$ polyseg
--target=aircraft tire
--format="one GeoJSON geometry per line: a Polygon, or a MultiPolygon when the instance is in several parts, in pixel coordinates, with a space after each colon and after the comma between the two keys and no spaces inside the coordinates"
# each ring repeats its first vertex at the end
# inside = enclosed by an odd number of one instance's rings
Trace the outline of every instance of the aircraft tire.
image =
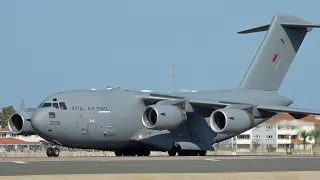
{"type": "Polygon", "coordinates": [[[150,155],[150,151],[147,151],[147,150],[143,152],[143,156],[149,156],[150,155]]]}
{"type": "Polygon", "coordinates": [[[178,151],[178,156],[198,156],[200,151],[190,150],[180,150],[182,151],[178,151]]]}
{"type": "Polygon", "coordinates": [[[47,148],[46,151],[46,153],[48,157],[52,157],[52,148],[47,148]]]}
{"type": "Polygon", "coordinates": [[[58,157],[60,153],[59,149],[55,147],[54,149],[53,147],[51,153],[53,157],[58,157]]]}
{"type": "Polygon", "coordinates": [[[168,155],[171,156],[176,156],[177,152],[175,149],[172,149],[168,151],[168,155]]]}
{"type": "Polygon", "coordinates": [[[200,155],[198,156],[206,156],[207,151],[205,150],[200,150],[198,154],[200,155]]]}
{"type": "Polygon", "coordinates": [[[178,153],[178,156],[186,156],[187,155],[186,151],[181,150],[181,151],[176,152],[178,153]]]}
{"type": "Polygon", "coordinates": [[[115,151],[115,155],[118,156],[122,156],[124,154],[120,151],[115,151]]]}

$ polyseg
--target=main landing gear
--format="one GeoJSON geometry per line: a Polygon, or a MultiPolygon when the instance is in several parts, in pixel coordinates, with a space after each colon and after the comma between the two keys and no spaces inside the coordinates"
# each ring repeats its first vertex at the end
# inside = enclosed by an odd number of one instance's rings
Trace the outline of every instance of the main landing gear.
{"type": "Polygon", "coordinates": [[[181,150],[177,152],[175,151],[170,150],[169,152],[168,150],[168,155],[171,156],[176,156],[174,155],[178,154],[178,156],[206,156],[206,150],[181,150]]]}
{"type": "Polygon", "coordinates": [[[50,157],[58,157],[60,152],[58,151],[60,150],[56,147],[48,147],[46,151],[47,156],[50,157]]]}
{"type": "Polygon", "coordinates": [[[118,156],[148,156],[150,155],[150,151],[148,150],[140,150],[136,151],[122,150],[117,150],[116,152],[115,150],[115,155],[118,156]]]}
{"type": "Polygon", "coordinates": [[[206,156],[206,152],[208,151],[204,150],[179,150],[178,148],[174,147],[172,149],[168,151],[168,155],[171,156],[176,156],[174,155],[178,154],[178,156],[206,156]]]}

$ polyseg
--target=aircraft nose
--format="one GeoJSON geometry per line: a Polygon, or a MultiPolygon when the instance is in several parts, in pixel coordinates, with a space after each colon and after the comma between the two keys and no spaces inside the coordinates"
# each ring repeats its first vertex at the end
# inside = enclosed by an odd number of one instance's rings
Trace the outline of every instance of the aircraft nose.
{"type": "Polygon", "coordinates": [[[48,111],[45,109],[39,109],[35,111],[31,118],[31,124],[33,128],[38,134],[42,134],[44,132],[42,132],[45,128],[46,124],[47,126],[49,116],[48,111]]]}

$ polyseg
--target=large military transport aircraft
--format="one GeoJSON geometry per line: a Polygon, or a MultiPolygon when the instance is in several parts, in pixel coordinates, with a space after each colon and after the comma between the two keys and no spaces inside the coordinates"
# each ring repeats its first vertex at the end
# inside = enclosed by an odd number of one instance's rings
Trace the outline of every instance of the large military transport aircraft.
{"type": "Polygon", "coordinates": [[[314,28],[320,25],[314,25],[307,21],[290,15],[282,14],[275,14],[270,24],[239,32],[241,34],[268,31],[239,87],[233,89],[175,93],[154,93],[119,89],[99,90],[73,90],[56,93],[47,98],[35,109],[27,113],[23,111],[14,113],[9,121],[10,131],[16,134],[37,134],[52,144],[47,150],[47,155],[56,157],[60,155],[57,145],[73,148],[92,149],[114,151],[117,156],[149,156],[150,151],[160,151],[167,152],[171,156],[177,155],[182,156],[205,156],[208,150],[214,150],[213,144],[230,138],[248,130],[271,118],[287,112],[298,119],[309,115],[319,115],[320,111],[311,110],[289,107],[294,101],[277,93],[280,86],[306,34],[314,28]]]}

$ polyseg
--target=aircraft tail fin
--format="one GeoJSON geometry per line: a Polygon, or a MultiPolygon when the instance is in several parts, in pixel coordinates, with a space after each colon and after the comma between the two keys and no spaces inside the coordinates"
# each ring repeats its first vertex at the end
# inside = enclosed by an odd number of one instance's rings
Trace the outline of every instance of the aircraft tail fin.
{"type": "Polygon", "coordinates": [[[20,112],[24,110],[25,108],[25,104],[24,99],[21,99],[19,109],[20,112]]]}
{"type": "Polygon", "coordinates": [[[279,88],[299,48],[307,33],[311,31],[313,28],[320,27],[320,25],[316,25],[300,18],[284,14],[275,14],[270,24],[258,27],[238,32],[238,33],[243,34],[253,33],[267,31],[264,39],[260,46],[239,87],[239,88],[250,89],[256,89],[270,91],[278,91],[279,88]]]}

